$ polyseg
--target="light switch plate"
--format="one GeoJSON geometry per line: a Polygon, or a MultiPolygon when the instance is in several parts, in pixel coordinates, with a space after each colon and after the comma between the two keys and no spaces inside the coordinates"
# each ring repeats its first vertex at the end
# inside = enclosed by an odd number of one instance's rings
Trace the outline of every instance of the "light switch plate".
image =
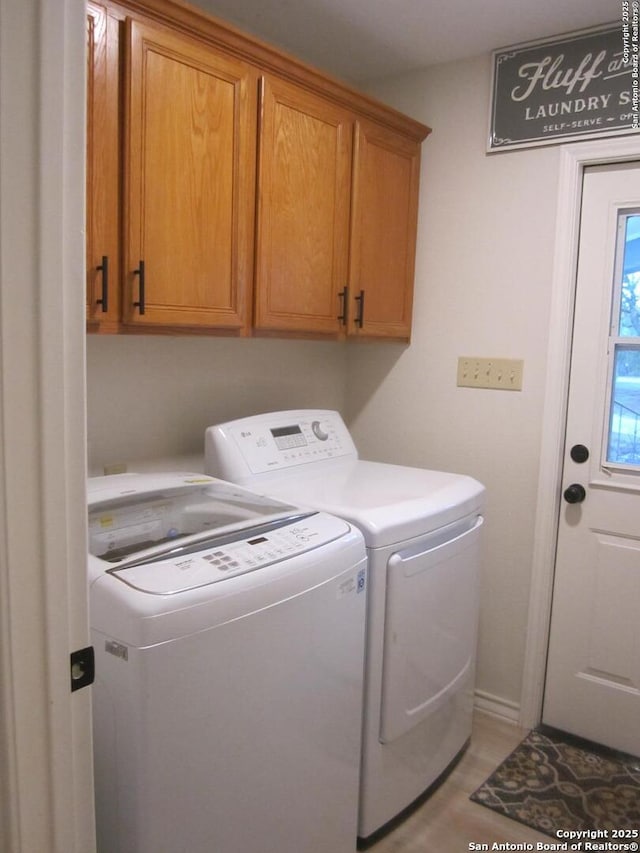
{"type": "Polygon", "coordinates": [[[519,359],[491,358],[486,358],[462,356],[458,359],[457,382],[458,387],[468,387],[522,391],[523,360],[519,359]]]}

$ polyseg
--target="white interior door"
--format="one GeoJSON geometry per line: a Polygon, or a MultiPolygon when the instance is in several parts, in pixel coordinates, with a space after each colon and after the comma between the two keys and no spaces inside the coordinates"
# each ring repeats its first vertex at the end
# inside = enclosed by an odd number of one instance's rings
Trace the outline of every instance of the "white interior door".
{"type": "Polygon", "coordinates": [[[640,755],[640,163],[586,169],[584,178],[574,327],[561,506],[543,717],[544,723],[609,746],[640,755]]]}

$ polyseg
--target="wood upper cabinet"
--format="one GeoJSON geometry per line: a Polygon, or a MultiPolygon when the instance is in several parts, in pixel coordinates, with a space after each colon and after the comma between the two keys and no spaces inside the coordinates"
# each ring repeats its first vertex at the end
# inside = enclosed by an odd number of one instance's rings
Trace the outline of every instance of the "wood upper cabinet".
{"type": "Polygon", "coordinates": [[[254,325],[258,332],[286,332],[408,340],[410,336],[419,182],[420,143],[375,123],[367,121],[321,97],[285,81],[266,78],[262,80],[259,155],[255,309],[254,325]]]}
{"type": "Polygon", "coordinates": [[[88,39],[87,222],[87,326],[90,332],[198,332],[235,335],[257,334],[335,338],[354,337],[407,340],[410,335],[419,174],[420,146],[429,129],[178,1],[172,0],[91,0],[87,5],[88,39]]]}
{"type": "Polygon", "coordinates": [[[357,120],[355,134],[349,285],[350,293],[348,329],[350,335],[366,337],[404,339],[410,338],[418,205],[420,143],[368,121],[357,120]]]}
{"type": "Polygon", "coordinates": [[[131,326],[206,328],[237,333],[246,331],[250,320],[250,295],[253,271],[257,76],[250,65],[219,53],[190,37],[128,18],[126,22],[124,248],[124,321],[131,326]]]}
{"type": "Polygon", "coordinates": [[[119,178],[118,73],[118,43],[117,22],[107,14],[106,7],[91,2],[87,7],[87,139],[86,162],[87,198],[86,234],[86,265],[87,281],[86,308],[88,329],[92,331],[113,331],[117,329],[120,313],[119,214],[118,182],[119,178]]]}
{"type": "Polygon", "coordinates": [[[261,91],[254,327],[260,332],[270,331],[338,335],[341,329],[342,293],[347,284],[351,165],[352,157],[352,117],[347,111],[300,87],[282,80],[263,77],[261,91]]]}

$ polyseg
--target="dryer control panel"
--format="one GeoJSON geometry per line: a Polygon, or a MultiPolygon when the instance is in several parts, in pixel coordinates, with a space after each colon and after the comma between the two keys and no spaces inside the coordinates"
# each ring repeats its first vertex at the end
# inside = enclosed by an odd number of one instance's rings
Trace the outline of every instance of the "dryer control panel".
{"type": "Polygon", "coordinates": [[[210,472],[215,471],[217,476],[237,482],[241,482],[256,475],[330,460],[342,457],[357,459],[357,451],[348,430],[338,412],[327,410],[299,410],[259,415],[207,428],[205,439],[206,469],[210,472]]]}

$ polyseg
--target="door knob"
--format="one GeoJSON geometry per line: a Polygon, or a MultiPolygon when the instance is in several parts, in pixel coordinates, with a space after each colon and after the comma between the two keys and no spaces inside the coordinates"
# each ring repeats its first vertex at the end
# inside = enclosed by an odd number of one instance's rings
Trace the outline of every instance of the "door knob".
{"type": "Polygon", "coordinates": [[[570,455],[572,460],[577,463],[583,463],[588,460],[589,456],[589,450],[585,445],[581,444],[576,444],[571,448],[570,455]]]}
{"type": "Polygon", "coordinates": [[[567,487],[567,488],[564,492],[564,499],[569,503],[574,504],[583,502],[586,497],[586,492],[584,487],[581,484],[575,483],[567,487]]]}

